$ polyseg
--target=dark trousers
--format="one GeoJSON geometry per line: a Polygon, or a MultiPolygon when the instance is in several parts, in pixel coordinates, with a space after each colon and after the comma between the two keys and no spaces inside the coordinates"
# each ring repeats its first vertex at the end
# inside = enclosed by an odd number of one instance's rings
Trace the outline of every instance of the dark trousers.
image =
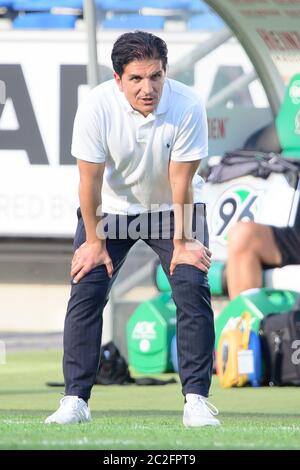
{"type": "MultiPolygon", "coordinates": [[[[214,343],[214,325],[209,286],[206,274],[199,269],[189,264],[177,265],[172,276],[168,273],[173,251],[173,240],[174,216],[173,212],[156,213],[156,220],[150,224],[150,213],[139,216],[108,215],[108,227],[114,227],[114,235],[107,234],[106,246],[114,267],[113,278],[109,279],[105,265],[98,266],[91,271],[77,284],[72,284],[65,322],[64,333],[64,349],[63,368],[66,386],[65,395],[75,395],[88,399],[98,370],[101,343],[103,310],[108,300],[110,290],[130,249],[137,242],[136,235],[132,238],[132,225],[141,230],[139,238],[145,241],[157,254],[171,285],[173,298],[177,308],[177,340],[179,372],[183,394],[192,393],[208,396],[211,381],[214,343]],[[165,232],[165,220],[169,217],[170,223],[170,237],[165,232]]],[[[208,247],[208,234],[205,213],[205,204],[194,204],[193,223],[196,238],[208,247]]],[[[78,223],[74,241],[74,251],[85,241],[85,232],[83,220],[79,208],[78,213],[78,223]]]]}

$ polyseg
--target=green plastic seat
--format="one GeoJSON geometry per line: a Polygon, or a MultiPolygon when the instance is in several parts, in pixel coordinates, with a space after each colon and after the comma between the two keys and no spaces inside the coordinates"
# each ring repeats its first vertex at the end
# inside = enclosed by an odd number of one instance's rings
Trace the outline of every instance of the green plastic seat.
{"type": "Polygon", "coordinates": [[[275,125],[282,151],[282,156],[293,158],[300,159],[300,72],[292,77],[289,84],[286,89],[284,99],[277,116],[275,120],[275,125]]]}

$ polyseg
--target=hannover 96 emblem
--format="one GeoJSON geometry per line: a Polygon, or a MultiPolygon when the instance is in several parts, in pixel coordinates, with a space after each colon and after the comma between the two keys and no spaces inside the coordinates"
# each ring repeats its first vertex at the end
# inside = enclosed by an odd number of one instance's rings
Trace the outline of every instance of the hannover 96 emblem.
{"type": "Polygon", "coordinates": [[[217,237],[219,242],[226,244],[227,240],[228,232],[234,223],[241,220],[254,220],[256,215],[258,206],[257,201],[259,195],[262,191],[239,185],[228,189],[222,194],[214,206],[212,213],[211,236],[217,237]]]}

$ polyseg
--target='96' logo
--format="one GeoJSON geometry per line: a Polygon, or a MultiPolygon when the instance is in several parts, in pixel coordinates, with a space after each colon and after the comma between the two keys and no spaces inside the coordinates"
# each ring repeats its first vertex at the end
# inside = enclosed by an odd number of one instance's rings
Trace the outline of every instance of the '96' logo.
{"type": "Polygon", "coordinates": [[[225,192],[217,202],[212,212],[212,235],[225,244],[227,243],[227,238],[229,230],[235,223],[241,220],[250,221],[254,221],[258,206],[257,201],[260,191],[254,190],[244,187],[234,187],[236,188],[231,188],[225,192]]]}

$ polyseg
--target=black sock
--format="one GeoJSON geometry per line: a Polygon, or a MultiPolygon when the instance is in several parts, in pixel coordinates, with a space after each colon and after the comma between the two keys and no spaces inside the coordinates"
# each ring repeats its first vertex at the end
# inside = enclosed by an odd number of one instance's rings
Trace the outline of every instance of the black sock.
{"type": "Polygon", "coordinates": [[[88,399],[84,397],[80,396],[77,397],[80,398],[86,402],[87,405],[88,403],[88,399]]]}

